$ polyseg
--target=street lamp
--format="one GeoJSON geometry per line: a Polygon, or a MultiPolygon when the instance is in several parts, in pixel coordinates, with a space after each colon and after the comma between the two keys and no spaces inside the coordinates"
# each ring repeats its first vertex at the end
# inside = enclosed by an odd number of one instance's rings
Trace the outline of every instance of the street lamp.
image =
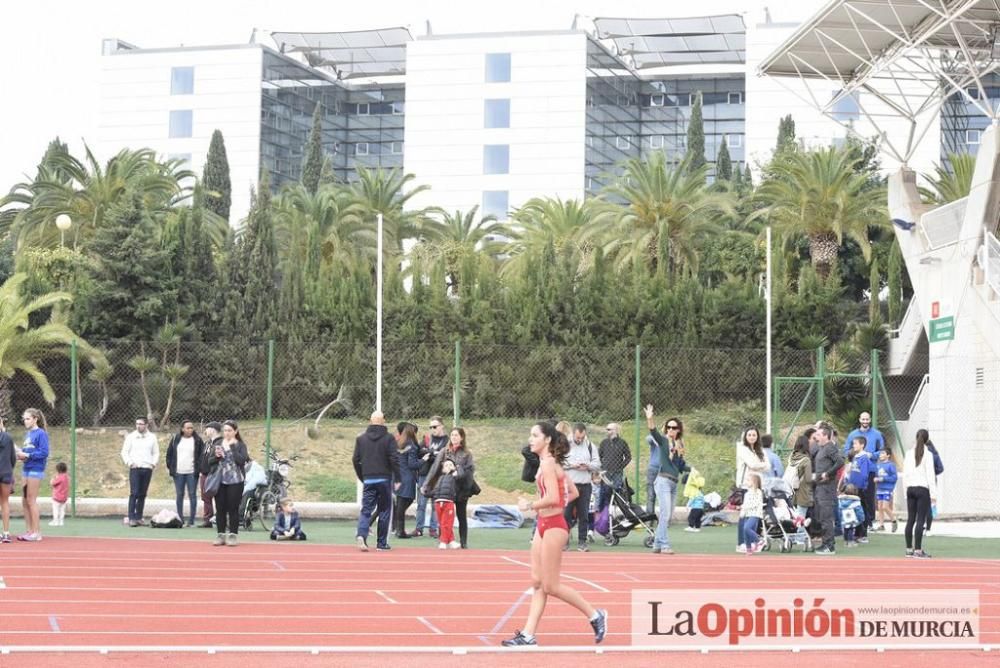
{"type": "Polygon", "coordinates": [[[65,232],[72,227],[73,222],[70,216],[64,213],[57,215],[55,222],[56,227],[60,230],[60,244],[62,248],[64,245],[64,240],[65,232]]]}

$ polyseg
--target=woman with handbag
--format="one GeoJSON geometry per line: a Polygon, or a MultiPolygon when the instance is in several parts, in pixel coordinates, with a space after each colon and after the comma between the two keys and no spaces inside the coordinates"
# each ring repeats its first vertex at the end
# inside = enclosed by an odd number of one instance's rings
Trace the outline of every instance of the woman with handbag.
{"type": "Polygon", "coordinates": [[[173,436],[167,448],[166,455],[167,470],[174,483],[177,515],[183,519],[183,503],[186,490],[190,503],[190,511],[186,526],[190,527],[194,526],[197,505],[196,490],[199,476],[200,462],[204,453],[204,442],[196,432],[192,421],[186,420],[181,424],[179,432],[173,436]]]}
{"type": "Polygon", "coordinates": [[[222,442],[206,450],[202,462],[203,466],[202,470],[206,471],[206,492],[211,488],[217,488],[215,495],[216,517],[218,535],[212,545],[219,546],[225,545],[234,546],[238,545],[239,518],[239,510],[245,479],[245,467],[250,458],[245,444],[242,440],[236,423],[230,419],[223,423],[222,434],[222,442]]]}
{"type": "MultiPolygon", "coordinates": [[[[750,475],[756,474],[762,477],[771,468],[764,453],[760,438],[759,429],[755,426],[751,426],[744,431],[741,444],[737,445],[736,485],[739,490],[746,491],[750,485],[750,475]]],[[[736,550],[739,553],[746,553],[745,537],[743,531],[743,523],[738,524],[737,537],[738,542],[736,550]]]]}
{"type": "Polygon", "coordinates": [[[466,435],[464,429],[456,426],[450,433],[448,446],[440,451],[428,475],[427,480],[432,481],[436,479],[445,461],[450,461],[454,463],[457,474],[456,514],[458,519],[460,544],[462,549],[468,549],[468,525],[467,510],[469,498],[480,493],[480,489],[474,478],[475,466],[473,457],[466,445],[466,435]]]}

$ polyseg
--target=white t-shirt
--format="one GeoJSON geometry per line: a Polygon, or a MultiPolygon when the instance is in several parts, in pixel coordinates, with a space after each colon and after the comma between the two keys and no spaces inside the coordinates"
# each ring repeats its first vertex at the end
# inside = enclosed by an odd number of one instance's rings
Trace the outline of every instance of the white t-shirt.
{"type": "Polygon", "coordinates": [[[194,473],[194,437],[182,437],[179,441],[177,447],[177,457],[176,472],[179,474],[189,474],[194,473]]]}

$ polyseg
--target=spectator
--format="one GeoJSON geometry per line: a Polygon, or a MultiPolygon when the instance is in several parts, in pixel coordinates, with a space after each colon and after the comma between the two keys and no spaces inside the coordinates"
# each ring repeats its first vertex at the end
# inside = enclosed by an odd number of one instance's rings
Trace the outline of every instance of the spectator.
{"type": "Polygon", "coordinates": [[[875,480],[877,485],[876,493],[878,508],[878,517],[879,523],[876,530],[885,531],[885,521],[890,520],[893,534],[898,530],[898,523],[894,516],[893,495],[898,476],[895,464],[891,459],[888,448],[879,451],[879,460],[876,466],[876,476],[875,480]]]}
{"type": "MultiPolygon", "coordinates": [[[[770,469],[760,441],[759,428],[752,426],[744,431],[741,441],[737,448],[736,487],[745,490],[749,489],[750,474],[765,475],[770,469]]],[[[743,531],[745,523],[739,523],[737,533],[737,552],[746,553],[746,541],[743,531]]]]}
{"type": "Polygon", "coordinates": [[[424,528],[429,528],[429,533],[431,537],[437,538],[438,530],[438,521],[433,505],[431,509],[429,522],[425,524],[427,501],[427,497],[423,495],[421,491],[425,484],[429,471],[439,452],[448,445],[449,437],[440,416],[432,416],[429,425],[430,433],[425,437],[424,445],[421,449],[420,456],[422,462],[417,482],[416,511],[416,529],[413,535],[418,536],[423,536],[424,528]]]}
{"type": "MultiPolygon", "coordinates": [[[[203,468],[204,454],[199,462],[200,485],[201,497],[203,504],[203,522],[201,526],[205,528],[212,528],[215,514],[214,507],[214,500],[215,492],[206,492],[205,485],[208,471],[203,468]]],[[[203,453],[211,451],[222,442],[222,424],[213,420],[204,426],[203,453]]]]}
{"type": "Polygon", "coordinates": [[[468,549],[468,520],[467,513],[468,501],[474,493],[475,481],[475,466],[472,454],[467,447],[465,430],[459,427],[454,427],[449,434],[449,446],[438,454],[428,476],[428,480],[434,480],[445,461],[451,461],[455,467],[455,476],[457,485],[455,503],[455,513],[458,519],[460,544],[461,549],[468,549]]]}
{"type": "Polygon", "coordinates": [[[795,525],[802,525],[806,523],[808,514],[814,503],[813,498],[814,483],[812,477],[812,461],[809,455],[809,444],[810,440],[808,436],[798,436],[789,459],[789,467],[784,478],[787,482],[791,476],[795,480],[788,483],[793,487],[792,503],[796,514],[795,525]],[[788,471],[794,471],[794,475],[790,475],[788,471]]]}
{"type": "Polygon", "coordinates": [[[394,534],[401,539],[408,539],[412,536],[405,532],[405,519],[406,511],[413,502],[416,495],[417,478],[421,465],[416,434],[416,426],[402,421],[397,426],[398,459],[400,474],[399,480],[400,484],[396,492],[396,502],[394,514],[394,534]]]}
{"type": "Polygon", "coordinates": [[[22,473],[24,482],[23,487],[22,506],[27,528],[26,533],[18,536],[18,540],[32,542],[41,541],[40,524],[40,512],[37,501],[38,493],[49,454],[49,441],[45,417],[39,409],[29,408],[24,411],[22,418],[27,431],[22,448],[16,450],[17,458],[23,462],[22,473]]]}
{"type": "Polygon", "coordinates": [[[298,540],[303,541],[307,540],[307,536],[302,530],[299,514],[295,509],[293,500],[287,497],[280,500],[277,511],[274,526],[270,535],[271,540],[298,540]]]}
{"type": "Polygon", "coordinates": [[[659,456],[659,447],[652,435],[647,435],[646,442],[649,446],[650,450],[650,454],[646,474],[647,485],[646,490],[646,512],[651,515],[655,509],[656,496],[655,483],[657,479],[660,465],[659,456]]]}
{"type": "Polygon", "coordinates": [[[610,501],[612,489],[623,490],[625,470],[633,458],[628,444],[620,435],[620,425],[616,423],[609,423],[606,428],[607,437],[600,444],[598,450],[598,457],[608,479],[612,482],[611,486],[601,483],[598,506],[599,510],[607,506],[610,501]]]}
{"type": "Polygon", "coordinates": [[[121,458],[129,470],[130,493],[128,503],[129,526],[134,527],[146,524],[143,518],[145,500],[153,472],[159,460],[159,450],[157,438],[152,432],[148,431],[146,418],[139,417],[135,422],[136,429],[125,437],[121,453],[121,458]]]}
{"type": "Polygon", "coordinates": [[[659,468],[654,486],[656,494],[660,501],[658,521],[652,552],[656,554],[675,554],[670,545],[668,528],[675,505],[677,486],[680,476],[689,469],[684,461],[683,426],[679,418],[671,418],[665,421],[664,425],[667,435],[663,435],[656,429],[653,406],[647,404],[645,411],[648,429],[657,445],[659,468]]]}
{"type": "Polygon", "coordinates": [[[398,489],[399,483],[392,480],[399,480],[400,476],[396,444],[386,429],[384,415],[378,410],[371,414],[369,426],[356,440],[352,461],[357,477],[363,484],[362,506],[358,522],[356,540],[359,550],[368,552],[367,538],[373,514],[377,511],[378,515],[376,550],[381,551],[389,550],[388,538],[391,515],[392,492],[394,487],[398,489]]]}
{"type": "Polygon", "coordinates": [[[864,487],[858,487],[866,518],[864,533],[859,535],[867,536],[867,530],[871,528],[874,522],[876,503],[876,485],[874,480],[876,472],[876,463],[879,457],[879,453],[886,448],[884,438],[880,431],[873,426],[870,413],[864,411],[859,414],[858,422],[859,426],[848,434],[845,443],[845,455],[852,448],[856,438],[863,438],[865,442],[864,449],[869,465],[869,478],[864,487]]]}
{"type": "Polygon", "coordinates": [[[867,517],[868,509],[865,503],[869,481],[874,485],[874,475],[869,474],[874,468],[869,458],[869,454],[865,449],[866,442],[864,436],[855,436],[852,445],[850,465],[845,476],[845,484],[853,486],[864,510],[865,520],[856,527],[854,533],[854,538],[857,543],[868,544],[867,529],[868,524],[867,517]]]}
{"type": "Polygon", "coordinates": [[[814,501],[817,519],[820,523],[823,534],[823,546],[814,553],[818,555],[835,555],[835,535],[836,525],[835,516],[837,509],[837,472],[843,465],[844,459],[833,440],[832,429],[825,425],[818,428],[815,434],[817,445],[813,475],[814,487],[814,501]]]}
{"type": "Polygon", "coordinates": [[[743,542],[743,552],[750,555],[760,551],[763,547],[766,539],[762,536],[760,527],[763,517],[763,495],[761,487],[761,474],[753,472],[747,474],[744,481],[746,486],[742,506],[741,504],[738,532],[742,537],[743,542]]]}
{"type": "Polygon", "coordinates": [[[68,466],[63,462],[56,463],[56,475],[50,480],[53,519],[50,521],[49,526],[63,526],[65,518],[65,510],[68,499],[70,480],[68,473],[68,466]]]}
{"type": "Polygon", "coordinates": [[[204,443],[200,436],[196,434],[193,422],[184,420],[178,433],[171,438],[166,451],[166,464],[168,472],[174,483],[177,515],[183,520],[183,503],[186,490],[189,501],[190,511],[187,526],[193,526],[197,508],[196,489],[199,473],[199,464],[204,454],[204,443]]]}
{"type": "Polygon", "coordinates": [[[768,461],[769,469],[768,473],[771,478],[782,478],[784,473],[784,468],[779,456],[772,450],[773,438],[771,434],[764,434],[760,436],[761,445],[768,461]]]}
{"type": "Polygon", "coordinates": [[[585,552],[589,551],[587,537],[590,526],[589,511],[592,492],[592,477],[601,471],[601,461],[596,450],[587,436],[586,427],[582,422],[573,426],[573,435],[570,441],[570,450],[563,464],[568,477],[575,483],[579,493],[575,500],[564,509],[565,518],[568,526],[572,527],[574,512],[576,516],[578,539],[578,551],[585,552]]]}
{"type": "MultiPolygon", "coordinates": [[[[860,492],[855,485],[845,482],[842,486],[841,492],[838,496],[838,511],[840,515],[840,523],[843,528],[843,537],[848,548],[857,547],[857,531],[864,526],[863,508],[861,504],[860,492]]],[[[862,456],[855,459],[864,459],[862,456]]]]}
{"type": "Polygon", "coordinates": [[[461,547],[461,543],[454,541],[454,526],[456,503],[458,488],[457,478],[458,474],[454,461],[449,459],[444,461],[436,472],[429,479],[429,491],[433,499],[435,510],[438,516],[440,532],[439,549],[457,549],[461,547]]]}
{"type": "MultiPolygon", "coordinates": [[[[933,457],[934,470],[935,474],[935,482],[937,481],[937,477],[941,475],[944,470],[943,463],[935,446],[928,438],[925,449],[929,450],[933,457]]],[[[932,503],[930,511],[927,514],[927,519],[924,534],[928,535],[931,529],[932,521],[936,515],[937,511],[936,507],[936,503],[932,503]]]]}
{"type": "Polygon", "coordinates": [[[936,501],[937,491],[933,457],[928,455],[929,432],[925,429],[917,430],[915,447],[907,452],[904,458],[903,475],[906,492],[908,516],[904,532],[906,544],[906,556],[921,559],[930,558],[930,554],[923,550],[922,545],[925,524],[932,504],[936,501]]]}
{"type": "Polygon", "coordinates": [[[213,545],[237,546],[240,521],[239,512],[244,487],[246,466],[250,459],[247,448],[240,435],[237,423],[228,419],[222,426],[222,441],[210,450],[206,450],[202,462],[202,470],[210,474],[221,466],[221,478],[218,491],[215,496],[217,535],[213,545]]]}
{"type": "Polygon", "coordinates": [[[705,484],[705,478],[696,469],[691,469],[688,475],[688,479],[684,489],[684,495],[688,498],[687,507],[689,508],[688,519],[688,526],[684,531],[693,532],[700,532],[701,522],[704,513],[705,501],[705,497],[703,493],[703,488],[705,484]]]}
{"type": "Polygon", "coordinates": [[[17,461],[17,449],[10,434],[6,430],[6,419],[0,416],[0,519],[2,519],[2,533],[0,533],[0,543],[10,543],[10,504],[9,499],[13,487],[14,471],[17,461]]]}

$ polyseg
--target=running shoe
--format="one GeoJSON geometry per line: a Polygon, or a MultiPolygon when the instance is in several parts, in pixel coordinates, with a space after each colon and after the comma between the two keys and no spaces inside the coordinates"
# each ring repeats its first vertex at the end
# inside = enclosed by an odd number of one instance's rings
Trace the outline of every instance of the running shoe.
{"type": "Polygon", "coordinates": [[[42,541],[42,536],[37,533],[32,533],[30,534],[26,534],[21,540],[28,542],[38,542],[42,541]]]}
{"type": "Polygon", "coordinates": [[[387,544],[382,544],[384,545],[377,545],[376,547],[376,551],[390,551],[391,547],[387,544]]]}
{"type": "Polygon", "coordinates": [[[356,539],[357,546],[359,550],[363,552],[367,552],[369,548],[368,547],[366,539],[362,536],[358,536],[356,539]]]}
{"type": "Polygon", "coordinates": [[[912,557],[916,559],[928,559],[932,558],[930,554],[922,550],[915,550],[912,557]]]}
{"type": "Polygon", "coordinates": [[[866,537],[860,537],[857,539],[857,543],[862,544],[868,544],[870,540],[866,537]]]}
{"type": "Polygon", "coordinates": [[[737,553],[741,553],[742,554],[747,552],[747,549],[745,544],[741,544],[737,546],[736,551],[737,553]]]}
{"type": "Polygon", "coordinates": [[[538,641],[532,636],[530,637],[523,634],[519,629],[512,638],[502,641],[501,645],[506,647],[527,646],[536,646],[538,641]]]}
{"type": "Polygon", "coordinates": [[[600,644],[604,639],[607,632],[608,624],[608,612],[604,609],[599,609],[597,612],[597,617],[591,620],[590,623],[594,631],[596,644],[600,644]]]}
{"type": "Polygon", "coordinates": [[[438,546],[438,549],[444,550],[448,549],[448,544],[443,542],[440,542],[438,546]]]}
{"type": "Polygon", "coordinates": [[[449,550],[450,549],[459,549],[461,548],[461,544],[459,542],[455,541],[451,541],[448,545],[449,550]]]}
{"type": "Polygon", "coordinates": [[[11,539],[10,534],[5,532],[1,535],[0,536],[0,543],[12,543],[11,539]]]}
{"type": "Polygon", "coordinates": [[[825,547],[821,547],[821,548],[814,551],[814,554],[822,556],[831,556],[836,554],[835,550],[830,549],[825,547]]]}
{"type": "Polygon", "coordinates": [[[892,523],[892,533],[896,533],[898,528],[898,524],[897,520],[893,520],[892,523]]]}
{"type": "Polygon", "coordinates": [[[905,557],[910,558],[914,557],[914,550],[909,548],[908,547],[905,551],[905,557]]]}
{"type": "Polygon", "coordinates": [[[586,541],[582,541],[580,542],[579,542],[577,550],[580,552],[589,552],[589,547],[586,541]]]}

